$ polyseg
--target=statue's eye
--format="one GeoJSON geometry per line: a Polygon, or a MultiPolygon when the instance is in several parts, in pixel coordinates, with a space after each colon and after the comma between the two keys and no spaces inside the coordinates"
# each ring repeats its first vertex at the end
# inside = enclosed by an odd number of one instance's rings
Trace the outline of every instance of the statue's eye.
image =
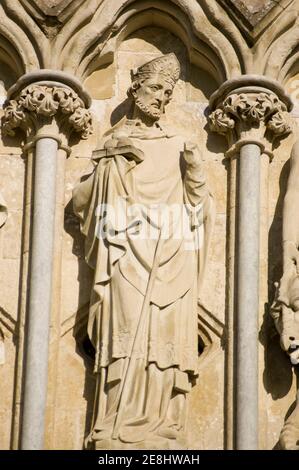
{"type": "Polygon", "coordinates": [[[150,87],[152,91],[158,91],[159,88],[157,87],[159,86],[153,85],[150,87]]]}

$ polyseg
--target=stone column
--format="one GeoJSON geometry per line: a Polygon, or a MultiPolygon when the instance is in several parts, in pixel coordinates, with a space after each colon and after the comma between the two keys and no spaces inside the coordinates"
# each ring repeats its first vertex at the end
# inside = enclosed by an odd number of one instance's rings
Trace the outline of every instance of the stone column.
{"type": "MultiPolygon", "coordinates": [[[[25,133],[27,142],[24,149],[34,153],[33,209],[31,213],[32,221],[32,238],[30,247],[29,289],[28,310],[26,317],[27,328],[25,344],[25,354],[24,401],[22,417],[22,425],[21,448],[25,450],[36,450],[44,448],[44,432],[48,377],[48,360],[49,336],[53,294],[52,290],[53,267],[55,248],[54,228],[56,216],[56,184],[58,161],[59,149],[63,149],[69,154],[68,140],[72,132],[76,132],[79,138],[87,138],[91,131],[91,116],[88,110],[90,99],[76,78],[63,73],[44,70],[23,76],[9,91],[5,111],[3,127],[4,133],[12,135],[19,126],[25,133]]],[[[16,384],[20,395],[21,384],[16,384]]]]}
{"type": "Polygon", "coordinates": [[[260,201],[261,155],[266,154],[272,159],[272,146],[275,139],[290,132],[287,115],[292,106],[291,102],[279,84],[264,77],[249,75],[225,82],[211,98],[209,122],[211,130],[227,136],[229,147],[227,157],[233,159],[237,158],[236,175],[236,188],[231,188],[230,203],[235,197],[235,206],[232,211],[236,221],[232,222],[232,216],[230,212],[230,227],[235,227],[236,232],[228,235],[233,242],[228,244],[229,276],[228,283],[233,290],[236,285],[234,298],[228,302],[228,323],[227,368],[226,393],[227,447],[242,450],[259,448],[258,421],[258,389],[259,385],[258,356],[258,333],[260,302],[259,296],[260,292],[259,274],[261,269],[260,256],[260,244],[261,206],[264,207],[265,201],[260,201]],[[232,416],[235,408],[236,415],[232,416]]]}

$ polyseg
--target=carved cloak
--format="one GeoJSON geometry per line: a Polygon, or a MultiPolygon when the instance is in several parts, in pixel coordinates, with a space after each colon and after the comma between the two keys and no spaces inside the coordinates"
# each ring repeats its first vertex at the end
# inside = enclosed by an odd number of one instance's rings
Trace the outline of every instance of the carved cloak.
{"type": "Polygon", "coordinates": [[[181,207],[169,223],[168,231],[165,237],[163,251],[151,300],[152,306],[142,354],[147,356],[149,363],[154,362],[162,369],[173,366],[192,375],[197,375],[197,302],[200,292],[211,224],[213,220],[212,201],[201,171],[182,170],[182,156],[184,141],[181,137],[169,135],[160,130],[148,133],[128,122],[126,126],[131,126],[130,136],[135,146],[144,152],[144,161],[138,164],[120,155],[109,158],[101,158],[92,175],[74,190],[74,208],[82,223],[82,233],[86,236],[85,249],[86,261],[95,271],[93,291],[91,296],[88,333],[96,349],[96,368],[105,367],[120,358],[129,356],[140,312],[138,308],[145,293],[147,279],[150,271],[159,232],[164,214],[151,211],[150,218],[145,208],[163,203],[168,207],[181,207]],[[150,229],[152,237],[137,237],[143,227],[150,229]],[[122,205],[133,209],[129,215],[122,216],[122,205]],[[180,223],[184,225],[184,233],[177,236],[176,228],[180,223]],[[205,239],[200,249],[195,245],[203,234],[205,239]],[[207,234],[203,229],[203,220],[209,229],[207,234]],[[119,207],[118,217],[115,217],[115,207],[119,207]],[[100,233],[105,227],[105,237],[100,233]]]}

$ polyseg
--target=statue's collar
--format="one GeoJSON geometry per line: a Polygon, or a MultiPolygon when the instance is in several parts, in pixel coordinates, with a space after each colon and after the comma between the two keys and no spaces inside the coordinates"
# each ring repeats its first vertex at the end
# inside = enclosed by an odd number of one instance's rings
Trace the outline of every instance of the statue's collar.
{"type": "Polygon", "coordinates": [[[147,127],[140,119],[127,119],[125,122],[125,127],[127,127],[129,132],[128,133],[131,138],[150,139],[170,137],[174,136],[175,134],[173,131],[172,134],[166,126],[157,121],[151,127],[147,127]]]}
{"type": "Polygon", "coordinates": [[[118,133],[122,130],[124,130],[124,133],[127,137],[143,139],[150,139],[169,138],[178,134],[172,130],[168,129],[168,127],[160,122],[155,122],[152,127],[148,127],[139,119],[128,119],[125,117],[106,132],[103,136],[103,140],[110,136],[114,133],[118,133]]]}

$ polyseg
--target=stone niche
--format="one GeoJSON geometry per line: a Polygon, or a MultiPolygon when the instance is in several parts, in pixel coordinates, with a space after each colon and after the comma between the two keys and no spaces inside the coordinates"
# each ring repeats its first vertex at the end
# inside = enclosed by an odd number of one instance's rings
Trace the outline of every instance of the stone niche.
{"type": "MultiPolygon", "coordinates": [[[[66,178],[64,247],[63,251],[60,332],[60,338],[56,350],[52,347],[48,412],[47,447],[55,449],[81,449],[86,435],[90,427],[95,382],[92,372],[93,363],[92,356],[93,352],[86,338],[86,323],[92,274],[84,262],[83,245],[77,221],[72,213],[71,204],[72,189],[79,179],[92,168],[90,162],[91,152],[99,145],[103,133],[118,121],[128,110],[126,91],[130,82],[130,70],[163,53],[175,52],[181,64],[182,74],[175,90],[174,96],[166,111],[166,120],[188,139],[196,140],[202,152],[209,183],[215,199],[217,212],[206,278],[204,295],[210,310],[218,321],[225,325],[228,275],[227,242],[228,219],[233,203],[228,201],[228,161],[223,157],[227,147],[224,139],[218,135],[209,133],[207,127],[206,110],[210,96],[219,86],[207,72],[190,62],[187,49],[180,39],[165,29],[149,26],[138,30],[125,38],[113,52],[113,60],[92,72],[83,83],[93,98],[92,108],[95,132],[89,140],[73,146],[72,156],[67,161],[66,178]]],[[[296,386],[288,359],[280,349],[279,341],[267,312],[267,304],[273,300],[273,283],[281,277],[281,224],[282,204],[288,173],[288,162],[294,137],[288,136],[274,151],[274,158],[269,167],[269,191],[266,180],[262,182],[268,207],[262,222],[261,256],[262,263],[259,322],[260,326],[259,345],[259,421],[260,445],[262,449],[271,449],[276,447],[287,410],[292,410],[296,386]]],[[[203,359],[199,357],[200,371],[198,383],[191,393],[188,427],[193,449],[223,449],[225,438],[224,433],[226,419],[225,390],[225,374],[228,366],[225,360],[225,353],[219,339],[214,337],[213,345],[203,359]]],[[[292,94],[297,78],[295,71],[285,88],[292,94]]],[[[298,111],[295,107],[293,112],[294,122],[298,121],[298,111]]]]}
{"type": "MultiPolygon", "coordinates": [[[[50,376],[50,394],[48,410],[47,447],[58,449],[80,449],[90,426],[95,382],[92,373],[92,349],[86,337],[86,323],[91,282],[91,273],[84,262],[83,245],[77,221],[72,214],[71,201],[72,189],[82,175],[92,169],[89,160],[91,153],[99,144],[102,134],[124,116],[128,109],[128,102],[126,92],[130,82],[130,70],[161,54],[175,52],[181,64],[182,72],[165,119],[188,139],[196,141],[202,151],[209,182],[217,203],[217,216],[206,282],[206,298],[210,299],[209,307],[220,322],[224,322],[225,298],[225,241],[226,219],[226,170],[222,160],[226,142],[216,136],[209,142],[205,112],[210,95],[217,87],[217,83],[208,73],[189,62],[187,50],[182,41],[166,30],[156,27],[145,27],[135,32],[122,41],[115,53],[113,62],[94,71],[85,81],[85,86],[93,98],[92,108],[95,131],[94,135],[87,143],[83,142],[73,147],[72,156],[67,160],[65,206],[65,224],[62,275],[60,337],[58,348],[58,359],[50,376]],[[52,396],[56,395],[54,402],[52,396]]],[[[223,449],[223,401],[224,379],[224,353],[217,338],[217,344],[213,344],[211,351],[202,362],[198,384],[192,391],[188,427],[193,449],[223,449]]]]}

